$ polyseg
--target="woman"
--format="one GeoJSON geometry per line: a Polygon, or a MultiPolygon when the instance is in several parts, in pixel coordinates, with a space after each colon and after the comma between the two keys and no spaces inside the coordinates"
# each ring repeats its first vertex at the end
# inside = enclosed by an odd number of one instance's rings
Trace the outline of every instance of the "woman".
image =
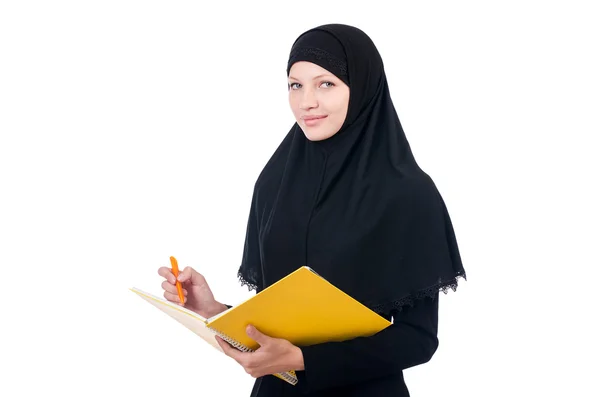
{"type": "MultiPolygon", "coordinates": [[[[239,352],[218,338],[221,347],[256,379],[252,396],[310,395],[314,396],[409,396],[401,370],[429,361],[437,348],[438,299],[440,290],[456,289],[458,277],[465,276],[452,225],[443,200],[429,176],[419,168],[413,156],[391,100],[381,57],[371,39],[359,29],[347,25],[333,24],[311,29],[300,36],[293,45],[288,62],[289,100],[296,122],[259,175],[254,189],[242,261],[238,275],[242,283],[259,292],[301,266],[307,265],[339,288],[388,319],[393,319],[394,324],[374,336],[308,346],[295,346],[286,340],[272,338],[251,327],[246,331],[262,346],[254,353],[239,352]],[[300,382],[293,386],[269,374],[295,369],[300,382]]],[[[186,291],[186,306],[206,317],[219,313],[229,307],[215,300],[203,275],[187,267],[180,276],[186,291]]],[[[165,267],[158,271],[166,279],[163,285],[166,299],[178,302],[174,275],[165,267]]]]}

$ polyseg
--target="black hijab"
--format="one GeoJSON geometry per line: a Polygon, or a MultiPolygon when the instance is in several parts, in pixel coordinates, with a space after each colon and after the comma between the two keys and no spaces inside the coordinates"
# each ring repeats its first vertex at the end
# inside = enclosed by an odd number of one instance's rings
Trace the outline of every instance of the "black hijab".
{"type": "Polygon", "coordinates": [[[302,34],[295,42],[290,53],[287,71],[297,61],[313,62],[335,74],[351,88],[347,117],[338,133],[323,141],[309,141],[296,122],[265,166],[255,184],[248,223],[243,258],[238,275],[243,284],[260,291],[302,266],[309,266],[333,284],[377,312],[385,314],[423,297],[436,295],[440,290],[456,289],[459,276],[466,279],[450,218],[444,202],[433,181],[416,163],[390,97],[382,60],[373,42],[365,33],[354,27],[338,24],[329,24],[312,29],[302,34]]]}

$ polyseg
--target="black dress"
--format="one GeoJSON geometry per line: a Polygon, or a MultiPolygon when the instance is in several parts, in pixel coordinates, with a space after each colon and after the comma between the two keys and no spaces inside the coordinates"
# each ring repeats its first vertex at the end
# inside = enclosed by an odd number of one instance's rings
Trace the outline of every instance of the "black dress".
{"type": "Polygon", "coordinates": [[[305,371],[297,371],[299,382],[294,386],[272,375],[265,376],[257,379],[251,394],[252,397],[272,397],[289,396],[332,397],[410,396],[404,379],[402,370],[430,361],[438,346],[437,332],[438,322],[438,308],[439,296],[417,300],[413,307],[405,307],[399,312],[393,313],[393,325],[370,337],[358,338],[343,342],[325,343],[301,348],[304,357],[305,371]]]}
{"type": "MultiPolygon", "coordinates": [[[[298,123],[294,124],[258,176],[253,192],[242,261],[238,273],[241,283],[261,291],[302,266],[309,266],[331,283],[369,308],[394,322],[392,326],[371,337],[301,347],[306,370],[298,372],[299,382],[295,387],[272,375],[256,380],[252,396],[409,396],[402,370],[430,361],[438,345],[437,334],[439,290],[456,289],[458,277],[466,277],[449,213],[442,196],[431,178],[416,162],[392,102],[382,60],[373,42],[363,31],[347,25],[333,24],[318,27],[302,34],[293,45],[288,63],[288,74],[295,62],[312,62],[330,72],[349,87],[350,96],[346,118],[339,131],[329,138],[318,141],[308,140],[298,123]]],[[[328,109],[314,109],[314,115],[328,109]]]]}

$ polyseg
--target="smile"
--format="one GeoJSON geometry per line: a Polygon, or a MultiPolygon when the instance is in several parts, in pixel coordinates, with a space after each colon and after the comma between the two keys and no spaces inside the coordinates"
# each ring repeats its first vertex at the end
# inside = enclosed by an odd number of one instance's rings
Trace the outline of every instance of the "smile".
{"type": "Polygon", "coordinates": [[[310,116],[312,117],[303,118],[304,124],[307,126],[314,126],[318,124],[328,116],[310,116]]]}

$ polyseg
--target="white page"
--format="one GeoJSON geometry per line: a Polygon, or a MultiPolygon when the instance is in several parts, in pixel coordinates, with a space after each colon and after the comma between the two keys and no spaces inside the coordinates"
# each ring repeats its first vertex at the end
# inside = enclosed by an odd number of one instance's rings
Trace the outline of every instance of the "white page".
{"type": "Polygon", "coordinates": [[[206,319],[194,312],[190,310],[143,291],[137,288],[130,289],[139,296],[171,317],[179,322],[202,338],[218,350],[224,352],[218,344],[215,338],[215,333],[209,328],[205,324],[206,319]]]}

